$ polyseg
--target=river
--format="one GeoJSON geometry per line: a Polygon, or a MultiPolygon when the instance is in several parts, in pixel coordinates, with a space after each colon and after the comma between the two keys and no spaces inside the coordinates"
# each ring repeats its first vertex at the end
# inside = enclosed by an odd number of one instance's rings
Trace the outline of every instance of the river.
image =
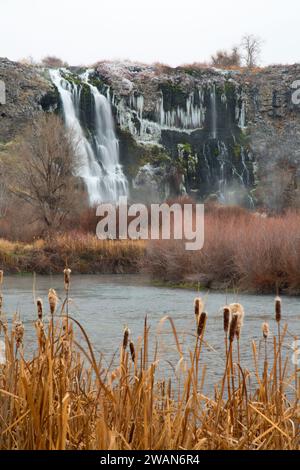
{"type": "MultiPolygon", "coordinates": [[[[92,341],[95,351],[103,354],[103,366],[110,364],[113,354],[118,352],[125,325],[130,328],[133,341],[137,343],[137,338],[142,335],[145,315],[147,315],[150,331],[150,347],[152,354],[157,340],[158,348],[159,369],[161,374],[166,375],[171,373],[176,375],[174,371],[179,358],[169,323],[159,324],[163,317],[170,316],[174,321],[186,361],[188,353],[194,346],[195,321],[193,309],[193,303],[196,293],[190,290],[177,289],[153,286],[146,277],[134,275],[72,275],[70,313],[83,325],[92,341]]],[[[245,307],[245,318],[241,341],[241,365],[253,370],[251,342],[256,341],[262,361],[264,352],[261,329],[262,322],[266,321],[270,323],[271,334],[267,344],[271,360],[272,342],[272,333],[277,334],[277,326],[274,319],[274,297],[227,293],[203,292],[199,294],[205,299],[205,306],[208,316],[205,338],[207,342],[203,350],[203,360],[207,366],[205,388],[211,388],[222,376],[224,368],[224,344],[223,321],[221,309],[226,303],[239,302],[245,307]]],[[[35,295],[43,299],[46,311],[48,311],[47,296],[49,287],[55,288],[60,298],[64,299],[63,276],[37,276],[34,283],[34,277],[27,276],[6,276],[3,287],[4,309],[9,322],[17,311],[25,325],[25,333],[28,345],[33,345],[34,328],[33,324],[36,318],[36,311],[33,300],[33,288],[35,284],[35,295]]],[[[290,333],[300,336],[300,299],[296,297],[283,297],[283,323],[287,320],[290,333]]],[[[288,362],[291,366],[293,336],[287,335],[284,344],[285,355],[290,355],[288,362]]]]}

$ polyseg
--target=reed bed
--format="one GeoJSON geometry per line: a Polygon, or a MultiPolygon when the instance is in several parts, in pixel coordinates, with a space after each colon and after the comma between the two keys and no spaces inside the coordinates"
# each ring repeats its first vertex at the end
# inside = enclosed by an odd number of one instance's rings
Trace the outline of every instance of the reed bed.
{"type": "Polygon", "coordinates": [[[119,351],[118,367],[107,367],[95,353],[83,326],[71,315],[72,305],[70,300],[71,270],[66,266],[63,275],[65,298],[59,306],[56,291],[50,288],[46,306],[41,299],[36,299],[36,343],[32,354],[25,354],[26,333],[22,322],[17,317],[9,327],[2,310],[2,293],[3,273],[0,272],[1,307],[0,334],[0,449],[79,449],[127,450],[132,449],[186,449],[190,450],[233,449],[263,450],[272,449],[300,449],[299,371],[297,365],[290,374],[282,352],[284,339],[288,332],[281,315],[281,298],[276,298],[274,310],[274,322],[277,326],[277,334],[270,338],[270,329],[267,323],[262,324],[261,340],[265,347],[263,364],[259,364],[258,345],[252,342],[254,372],[245,369],[240,359],[239,349],[243,336],[244,308],[239,303],[224,306],[219,328],[224,331],[224,366],[221,379],[209,397],[203,393],[203,386],[205,381],[206,365],[203,358],[203,349],[206,344],[205,334],[209,324],[209,314],[204,311],[205,304],[202,298],[197,298],[191,313],[196,319],[193,337],[194,346],[185,357],[175,325],[171,317],[162,318],[161,324],[168,323],[176,345],[178,357],[176,370],[180,375],[180,388],[172,376],[167,379],[157,378],[158,358],[157,351],[150,358],[149,345],[154,341],[146,317],[141,337],[133,338],[128,327],[124,329],[119,351]],[[272,350],[266,346],[271,340],[272,350]],[[77,341],[80,335],[84,341],[77,341]]]}

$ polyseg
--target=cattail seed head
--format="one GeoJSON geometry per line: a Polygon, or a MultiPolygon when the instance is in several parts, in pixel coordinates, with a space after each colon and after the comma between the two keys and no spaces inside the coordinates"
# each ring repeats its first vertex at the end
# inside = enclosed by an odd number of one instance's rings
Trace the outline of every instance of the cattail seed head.
{"type": "Polygon", "coordinates": [[[195,298],[194,303],[194,310],[196,318],[197,322],[199,318],[199,317],[203,311],[204,305],[202,300],[199,296],[199,298],[195,298]]]}
{"type": "Polygon", "coordinates": [[[130,333],[130,329],[129,331],[128,327],[125,327],[123,337],[123,349],[125,350],[127,347],[130,333]]]}
{"type": "Polygon", "coordinates": [[[3,296],[0,292],[0,313],[1,313],[3,305],[3,296]]]}
{"type": "Polygon", "coordinates": [[[68,291],[70,287],[70,283],[71,269],[67,268],[65,268],[64,271],[64,286],[66,291],[68,291]]]}
{"type": "Polygon", "coordinates": [[[278,324],[281,320],[281,299],[280,297],[276,297],[275,300],[275,314],[276,322],[278,322],[278,324]]]}
{"type": "Polygon", "coordinates": [[[223,313],[224,327],[224,332],[227,333],[228,333],[231,319],[231,312],[229,307],[227,306],[226,305],[223,309],[223,313]]]}
{"type": "Polygon", "coordinates": [[[0,285],[4,284],[3,283],[4,271],[2,270],[0,270],[0,285]]]}
{"type": "Polygon", "coordinates": [[[237,314],[233,314],[232,319],[230,324],[229,337],[230,342],[233,342],[234,338],[236,334],[236,330],[238,318],[237,314]]]}
{"type": "Polygon", "coordinates": [[[203,335],[207,319],[207,314],[208,313],[202,312],[199,319],[197,331],[198,336],[201,337],[203,335]]]}
{"type": "Polygon", "coordinates": [[[237,339],[240,339],[241,332],[243,325],[243,316],[241,314],[237,314],[237,320],[236,331],[236,335],[237,339]]]}
{"type": "Polygon", "coordinates": [[[135,360],[135,351],[134,344],[131,340],[130,343],[131,344],[129,344],[131,356],[133,363],[135,360]]]}
{"type": "Polygon", "coordinates": [[[267,339],[269,335],[270,330],[269,329],[269,324],[265,322],[262,325],[262,331],[264,339],[267,339]]]}
{"type": "Polygon", "coordinates": [[[23,341],[24,331],[24,326],[22,322],[20,321],[15,321],[14,326],[14,336],[15,334],[16,347],[19,348],[23,341]]]}
{"type": "Polygon", "coordinates": [[[236,325],[235,334],[238,340],[240,338],[241,332],[243,326],[244,318],[244,309],[242,305],[237,303],[230,305],[230,310],[233,317],[234,315],[237,317],[236,321],[236,325]]]}
{"type": "Polygon", "coordinates": [[[48,299],[50,308],[50,312],[52,316],[55,312],[57,304],[58,298],[58,297],[55,290],[54,289],[50,289],[48,295],[48,299]]]}
{"type": "Polygon", "coordinates": [[[41,320],[42,320],[43,314],[43,304],[41,299],[39,299],[41,298],[37,299],[37,307],[38,319],[41,320]]]}

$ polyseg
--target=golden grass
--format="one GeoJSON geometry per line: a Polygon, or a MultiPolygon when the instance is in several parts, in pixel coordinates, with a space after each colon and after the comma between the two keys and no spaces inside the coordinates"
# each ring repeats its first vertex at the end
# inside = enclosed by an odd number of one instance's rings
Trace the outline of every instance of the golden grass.
{"type": "Polygon", "coordinates": [[[58,235],[46,240],[36,240],[31,243],[11,242],[0,238],[0,263],[4,268],[6,272],[24,272],[51,273],[61,272],[66,262],[72,265],[73,273],[109,273],[138,272],[140,264],[143,258],[145,250],[145,242],[141,240],[99,240],[96,236],[89,234],[83,234],[76,232],[72,232],[65,235],[58,235]]]}
{"type": "Polygon", "coordinates": [[[83,326],[68,312],[70,282],[65,285],[66,297],[60,310],[53,301],[54,291],[49,289],[50,321],[45,320],[41,301],[37,300],[37,320],[35,325],[37,336],[36,351],[28,359],[24,352],[24,331],[22,323],[16,320],[10,329],[2,315],[0,325],[5,343],[5,355],[0,366],[0,449],[182,449],[194,450],[223,449],[299,449],[299,427],[300,417],[298,368],[289,376],[287,372],[287,365],[282,356],[282,346],[287,330],[278,320],[279,335],[274,337],[272,354],[264,357],[263,372],[260,372],[257,345],[253,342],[254,375],[244,368],[237,357],[237,340],[242,341],[242,332],[237,327],[243,307],[236,303],[224,308],[224,363],[223,377],[209,397],[203,393],[206,366],[202,354],[208,317],[200,300],[196,301],[194,346],[187,359],[183,354],[174,322],[169,316],[162,319],[161,324],[169,321],[176,345],[178,356],[177,372],[181,371],[181,388],[173,378],[161,380],[157,376],[157,354],[150,358],[149,344],[152,340],[146,318],[142,335],[135,343],[128,328],[124,330],[117,369],[106,368],[95,354],[83,326]],[[78,332],[84,337],[84,343],[77,343],[78,332]]]}

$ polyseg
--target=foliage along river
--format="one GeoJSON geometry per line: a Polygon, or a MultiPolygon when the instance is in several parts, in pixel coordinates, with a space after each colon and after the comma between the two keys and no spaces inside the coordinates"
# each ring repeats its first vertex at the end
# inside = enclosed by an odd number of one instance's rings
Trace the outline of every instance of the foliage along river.
{"type": "MultiPolygon", "coordinates": [[[[193,307],[195,291],[152,286],[144,277],[133,275],[72,275],[69,313],[83,325],[92,341],[95,351],[103,354],[103,368],[109,365],[115,352],[115,364],[118,360],[118,348],[122,341],[124,327],[129,326],[134,343],[142,335],[145,315],[147,315],[150,328],[150,361],[158,340],[159,375],[179,377],[178,361],[179,357],[169,321],[159,324],[162,317],[169,316],[174,320],[185,359],[189,362],[189,351],[194,349],[195,341],[195,321],[193,307]]],[[[268,340],[269,362],[272,362],[272,334],[277,332],[277,326],[274,319],[274,297],[268,296],[216,293],[201,293],[205,299],[205,309],[208,315],[205,337],[207,344],[203,348],[203,361],[207,366],[204,391],[213,391],[213,387],[222,377],[225,362],[222,308],[226,303],[241,302],[245,310],[245,318],[241,341],[241,365],[253,371],[253,363],[251,342],[255,339],[260,353],[260,364],[264,358],[264,346],[262,340],[261,326],[264,321],[270,322],[271,335],[268,340]]],[[[25,325],[25,343],[32,345],[37,343],[33,339],[35,332],[33,325],[36,318],[36,310],[33,300],[33,276],[6,276],[3,287],[4,310],[10,323],[16,311],[25,325]]],[[[35,296],[43,298],[45,311],[49,312],[47,298],[48,290],[51,286],[56,289],[60,299],[64,300],[63,276],[37,276],[35,283],[35,296]]],[[[288,321],[289,331],[294,335],[300,335],[300,298],[292,297],[283,297],[283,323],[288,321]]],[[[284,349],[288,359],[288,364],[292,369],[292,335],[286,335],[284,349]]]]}

